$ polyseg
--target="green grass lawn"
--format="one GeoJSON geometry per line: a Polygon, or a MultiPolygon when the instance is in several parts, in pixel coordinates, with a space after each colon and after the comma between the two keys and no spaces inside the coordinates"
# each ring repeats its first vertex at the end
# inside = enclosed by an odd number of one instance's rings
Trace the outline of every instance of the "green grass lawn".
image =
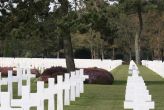
{"type": "Polygon", "coordinates": [[[66,110],[123,110],[123,103],[125,91],[126,82],[128,73],[128,66],[126,65],[122,65],[124,66],[121,66],[112,71],[113,75],[114,75],[115,81],[113,85],[85,85],[85,93],[80,96],[82,97],[78,98],[75,102],[72,102],[70,106],[66,106],[65,109],[66,110]]]}
{"type": "MultiPolygon", "coordinates": [[[[113,85],[99,85],[89,84],[85,85],[85,93],[80,95],[82,96],[80,98],[76,98],[76,100],[75,102],[71,102],[71,105],[70,106],[66,106],[65,105],[64,110],[124,110],[123,103],[125,95],[125,90],[128,73],[128,65],[122,65],[112,71],[112,73],[114,76],[115,80],[113,85]]],[[[160,77],[160,76],[148,69],[142,66],[139,66],[139,68],[140,72],[144,79],[146,83],[147,86],[148,84],[148,88],[150,91],[151,96],[152,94],[153,101],[155,101],[156,110],[164,110],[164,79],[160,77]]],[[[36,91],[36,85],[35,81],[31,81],[33,82],[31,87],[33,92],[36,91]]],[[[17,98],[16,90],[18,88],[14,88],[15,92],[14,93],[14,97],[17,98]]],[[[5,91],[7,89],[5,86],[1,89],[5,91]]],[[[31,110],[36,110],[36,108],[32,108],[31,110]]],[[[47,101],[46,103],[46,109],[47,107],[47,101]]]]}
{"type": "MultiPolygon", "coordinates": [[[[77,102],[72,102],[70,106],[65,107],[65,110],[124,110],[123,107],[123,103],[125,95],[125,89],[128,72],[128,67],[127,65],[123,65],[113,70],[112,72],[115,78],[115,83],[112,85],[85,85],[85,93],[81,95],[82,96],[75,101],[77,102]]],[[[150,90],[150,94],[152,95],[153,101],[155,101],[155,110],[164,110],[164,79],[152,71],[143,66],[139,66],[139,68],[140,72],[144,79],[149,90],[150,90]]]]}

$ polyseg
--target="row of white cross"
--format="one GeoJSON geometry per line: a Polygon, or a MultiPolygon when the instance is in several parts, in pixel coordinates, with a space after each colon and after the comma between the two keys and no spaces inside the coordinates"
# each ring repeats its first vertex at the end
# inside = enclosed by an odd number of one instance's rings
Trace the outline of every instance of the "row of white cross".
{"type": "MultiPolygon", "coordinates": [[[[61,58],[60,59],[58,58],[14,58],[0,57],[0,67],[12,67],[29,68],[36,68],[40,70],[42,73],[44,69],[49,68],[53,66],[55,67],[58,66],[66,67],[66,60],[61,58]]],[[[98,59],[74,59],[75,64],[76,68],[83,68],[96,67],[108,70],[109,71],[110,71],[118,66],[122,64],[122,60],[118,60],[102,59],[104,60],[98,59]]]]}
{"type": "Polygon", "coordinates": [[[11,99],[13,96],[13,84],[15,81],[18,85],[18,96],[21,96],[22,92],[22,81],[25,80],[27,85],[30,85],[31,81],[31,78],[35,78],[36,76],[35,74],[31,74],[31,70],[28,68],[24,69],[26,68],[16,68],[17,73],[16,76],[13,76],[13,71],[11,70],[8,71],[8,77],[3,77],[2,79],[1,74],[0,72],[0,92],[1,90],[1,85],[6,85],[8,86],[8,90],[10,93],[11,99]]]}
{"type": "Polygon", "coordinates": [[[164,62],[163,62],[160,60],[148,61],[150,60],[142,60],[142,65],[143,65],[152,70],[162,77],[163,79],[164,77],[164,62]]]}
{"type": "Polygon", "coordinates": [[[153,100],[152,102],[152,98],[150,94],[149,93],[149,89],[148,91],[147,87],[144,82],[143,78],[140,76],[139,75],[139,71],[137,66],[132,60],[130,63],[129,70],[129,74],[132,76],[128,76],[126,88],[125,94],[124,109],[142,110],[148,110],[153,109],[155,108],[155,104],[153,100]]]}
{"type": "MultiPolygon", "coordinates": [[[[76,96],[77,97],[80,97],[80,93],[83,93],[84,91],[84,81],[89,77],[86,75],[84,75],[83,69],[73,72],[65,74],[63,79],[63,76],[57,76],[57,83],[55,83],[55,79],[53,78],[49,78],[48,81],[48,86],[46,89],[44,86],[44,82],[42,81],[37,81],[37,92],[33,93],[31,93],[30,87],[30,79],[33,77],[35,77],[27,72],[26,72],[25,76],[24,74],[20,75],[20,74],[16,76],[12,76],[12,72],[10,70],[9,72],[9,76],[6,78],[1,78],[0,84],[2,85],[7,84],[8,86],[8,92],[0,92],[0,104],[1,102],[0,110],[30,110],[31,107],[37,107],[37,110],[44,110],[44,101],[47,100],[48,100],[48,110],[55,110],[57,106],[57,110],[63,110],[63,106],[66,105],[70,105],[70,101],[75,101],[76,96]],[[20,98],[22,99],[13,99],[12,96],[13,91],[12,88],[12,82],[18,82],[18,96],[19,95],[23,96],[20,98]],[[26,85],[22,85],[22,80],[27,80],[28,83],[26,85]],[[55,96],[57,95],[57,100],[55,100],[55,96]],[[21,79],[18,78],[22,77],[21,78],[21,79]],[[19,91],[20,90],[21,88],[21,91],[19,91]],[[54,102],[57,101],[56,103],[54,102]]],[[[17,71],[21,71],[19,68],[17,71]]]]}

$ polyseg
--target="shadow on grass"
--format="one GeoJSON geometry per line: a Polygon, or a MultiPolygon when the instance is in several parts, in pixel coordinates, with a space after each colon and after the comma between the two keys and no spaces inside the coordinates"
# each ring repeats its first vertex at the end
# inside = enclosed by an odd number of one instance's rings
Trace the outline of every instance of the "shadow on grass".
{"type": "Polygon", "coordinates": [[[126,85],[127,83],[127,81],[123,80],[115,80],[113,84],[114,85],[126,85]]]}
{"type": "Polygon", "coordinates": [[[146,85],[162,85],[160,84],[164,85],[164,81],[145,81],[146,85]]]}
{"type": "MultiPolygon", "coordinates": [[[[164,85],[164,81],[145,81],[146,85],[164,85]]],[[[126,85],[127,83],[127,81],[121,80],[115,80],[113,84],[114,85],[126,85]]]]}
{"type": "MultiPolygon", "coordinates": [[[[164,85],[164,81],[145,81],[146,85],[164,85]]],[[[127,81],[121,80],[115,80],[113,84],[114,85],[126,85],[127,83],[127,81]]]]}

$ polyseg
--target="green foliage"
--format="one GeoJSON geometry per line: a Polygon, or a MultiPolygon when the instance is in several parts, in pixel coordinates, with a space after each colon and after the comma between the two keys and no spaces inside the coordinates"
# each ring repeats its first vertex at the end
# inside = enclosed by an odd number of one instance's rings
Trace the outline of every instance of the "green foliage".
{"type": "MultiPolygon", "coordinates": [[[[65,0],[59,0],[59,4],[63,2],[62,8],[57,4],[55,4],[54,12],[49,12],[49,3],[54,1],[48,0],[40,0],[36,2],[33,0],[24,0],[24,2],[20,0],[13,0],[12,2],[18,3],[17,8],[15,8],[10,4],[6,5],[10,11],[10,13],[6,11],[3,1],[0,1],[0,12],[4,15],[0,17],[0,56],[18,56],[25,57],[23,56],[36,57],[55,57],[58,51],[59,52],[63,53],[63,39],[71,34],[73,39],[73,45],[75,50],[84,47],[91,51],[95,52],[99,58],[104,52],[107,59],[111,57],[113,47],[115,48],[116,54],[122,54],[126,57],[130,56],[130,52],[134,57],[134,37],[139,26],[138,22],[138,18],[137,11],[139,6],[140,6],[143,19],[143,32],[140,44],[141,44],[141,51],[146,50],[149,55],[155,50],[155,44],[160,44],[160,49],[163,50],[163,40],[161,36],[163,36],[163,8],[164,4],[163,0],[118,0],[120,4],[110,5],[102,0],[84,0],[81,5],[85,6],[76,10],[65,0]],[[160,39],[160,43],[158,43],[156,38],[157,34],[160,39]],[[154,21],[160,21],[157,23],[154,21]],[[21,49],[17,48],[21,46],[21,49]]],[[[81,7],[79,3],[77,7],[81,7]]]]}
{"type": "MultiPolygon", "coordinates": [[[[0,34],[2,39],[8,39],[7,44],[10,42],[13,42],[9,44],[16,43],[18,46],[19,47],[23,47],[22,50],[22,54],[18,54],[15,56],[24,56],[37,57],[41,57],[48,56],[47,53],[47,51],[53,48],[55,50],[54,51],[58,49],[53,47],[56,42],[57,37],[55,36],[56,34],[55,30],[56,28],[55,24],[54,26],[53,18],[48,15],[48,13],[49,9],[47,8],[49,4],[49,0],[44,0],[36,2],[35,2],[32,0],[25,0],[24,2],[20,1],[16,1],[17,4],[18,2],[17,8],[15,8],[11,9],[11,14],[10,12],[8,16],[3,15],[1,23],[2,27],[4,27],[1,34],[0,34]],[[16,40],[17,42],[14,41],[16,40]]],[[[4,53],[3,57],[4,56],[13,56],[12,51],[7,55],[4,53]]],[[[17,48],[16,46],[12,45],[10,46],[14,49],[10,49],[12,50],[16,50],[17,48]]],[[[4,50],[7,48],[5,45],[4,50]]]]}

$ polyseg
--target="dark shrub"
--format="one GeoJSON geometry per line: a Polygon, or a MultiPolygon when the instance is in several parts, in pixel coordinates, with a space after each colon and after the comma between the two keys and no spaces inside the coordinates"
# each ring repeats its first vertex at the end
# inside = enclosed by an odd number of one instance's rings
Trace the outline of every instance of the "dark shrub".
{"type": "Polygon", "coordinates": [[[38,77],[40,76],[40,72],[36,69],[31,69],[31,74],[35,74],[37,78],[38,77]]]}
{"type": "MultiPolygon", "coordinates": [[[[84,70],[84,74],[87,75],[89,75],[89,79],[85,81],[85,83],[94,84],[112,84],[114,80],[113,75],[109,72],[106,70],[98,68],[85,68],[84,70]]],[[[62,67],[53,67],[46,69],[42,74],[40,78],[43,81],[48,82],[48,78],[55,78],[55,82],[57,79],[57,75],[65,75],[63,74],[67,73],[67,69],[62,67]]]]}
{"type": "Polygon", "coordinates": [[[84,70],[84,74],[87,75],[89,75],[89,79],[86,80],[85,83],[94,84],[112,84],[114,82],[114,78],[112,74],[106,70],[98,68],[85,68],[84,70]]]}
{"type": "Polygon", "coordinates": [[[53,67],[45,69],[40,78],[41,78],[42,81],[48,82],[48,78],[55,78],[55,82],[57,79],[57,75],[64,75],[64,73],[67,73],[67,69],[59,66],[60,67],[53,67]]]}
{"type": "MultiPolygon", "coordinates": [[[[4,77],[8,76],[8,72],[9,70],[13,70],[13,68],[11,67],[0,67],[1,76],[3,77],[6,76],[4,77]]],[[[16,71],[13,71],[13,75],[16,75],[16,71]]]]}
{"type": "MultiPolygon", "coordinates": [[[[16,70],[13,70],[13,67],[0,67],[0,71],[3,78],[4,77],[8,76],[8,71],[11,70],[13,71],[13,75],[16,76],[16,70]]],[[[36,69],[31,69],[31,72],[32,74],[36,74],[36,77],[39,77],[40,75],[39,71],[36,69]]]]}

